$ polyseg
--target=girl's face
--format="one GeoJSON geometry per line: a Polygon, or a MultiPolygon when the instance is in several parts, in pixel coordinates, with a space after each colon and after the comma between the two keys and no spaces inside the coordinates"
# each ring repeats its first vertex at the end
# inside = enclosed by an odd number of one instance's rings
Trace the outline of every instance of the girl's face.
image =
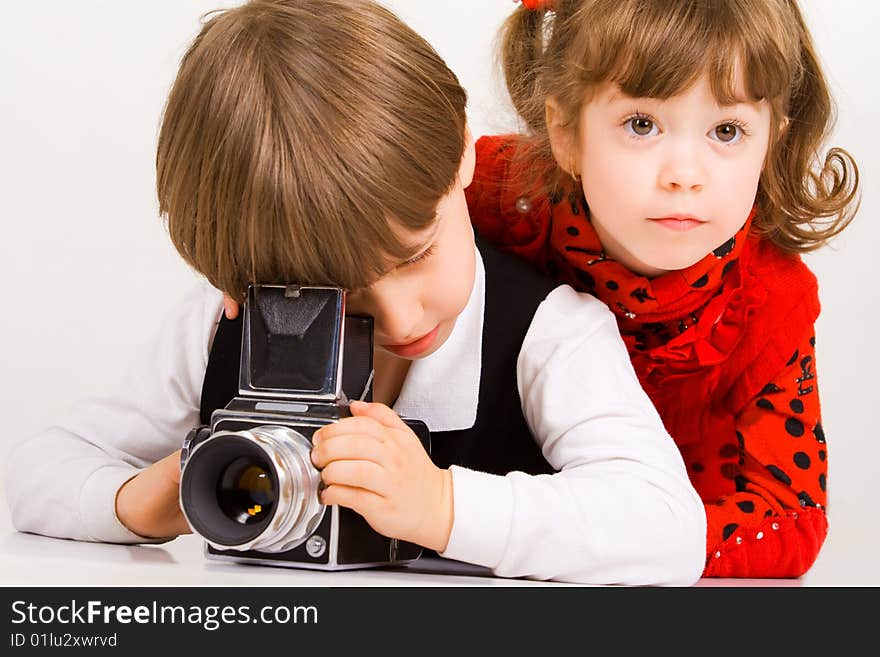
{"type": "Polygon", "coordinates": [[[468,213],[464,191],[473,177],[474,161],[474,146],[469,132],[464,156],[454,187],[438,204],[436,222],[422,234],[410,234],[405,237],[422,248],[412,260],[401,263],[390,263],[388,272],[369,286],[349,292],[346,299],[346,312],[370,315],[374,318],[374,346],[401,358],[412,360],[426,357],[440,348],[451,334],[457,318],[467,304],[473,287],[475,271],[475,248],[473,231],[468,213]]]}
{"type": "MultiPolygon", "coordinates": [[[[607,255],[639,274],[651,277],[692,265],[732,237],[743,226],[754,202],[770,136],[770,107],[766,101],[719,106],[705,75],[685,92],[665,100],[626,97],[615,84],[603,86],[581,110],[579,135],[567,163],[553,146],[561,165],[581,173],[583,189],[592,221],[607,255]]],[[[548,116],[553,141],[552,112],[548,106],[548,116]]]]}

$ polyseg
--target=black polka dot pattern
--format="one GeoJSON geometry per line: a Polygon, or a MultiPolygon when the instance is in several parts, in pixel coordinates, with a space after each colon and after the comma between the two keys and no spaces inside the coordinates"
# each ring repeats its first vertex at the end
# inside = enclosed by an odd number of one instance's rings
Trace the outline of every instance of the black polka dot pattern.
{"type": "Polygon", "coordinates": [[[702,463],[698,462],[695,462],[691,464],[691,468],[693,472],[700,473],[704,471],[705,467],[702,463]]]}
{"type": "Polygon", "coordinates": [[[612,280],[610,280],[605,283],[607,289],[612,290],[610,291],[615,291],[619,289],[619,285],[616,281],[612,280]]]}
{"type": "Polygon", "coordinates": [[[790,417],[785,420],[785,429],[791,436],[796,437],[801,437],[804,433],[804,426],[802,422],[796,418],[790,417]]]}
{"type": "Polygon", "coordinates": [[[738,446],[733,444],[728,443],[722,446],[719,451],[719,455],[723,458],[732,458],[738,456],[739,450],[738,446]]]}
{"type": "Polygon", "coordinates": [[[736,262],[736,260],[732,260],[724,264],[722,271],[722,277],[725,277],[734,266],[736,262]]]}
{"type": "Polygon", "coordinates": [[[718,258],[722,258],[730,254],[733,250],[735,246],[736,242],[736,238],[734,236],[717,248],[713,250],[713,254],[718,258]]]}
{"type": "Polygon", "coordinates": [[[825,473],[820,473],[819,478],[818,477],[820,489],[824,492],[826,491],[826,477],[825,473]]]}
{"type": "Polygon", "coordinates": [[[801,506],[806,506],[815,507],[816,503],[812,499],[809,494],[805,491],[800,491],[798,495],[799,502],[801,506]]]}
{"type": "Polygon", "coordinates": [[[799,399],[794,399],[789,402],[789,406],[794,413],[801,414],[804,412],[804,406],[803,402],[799,399]]]}
{"type": "Polygon", "coordinates": [[[581,284],[586,289],[590,290],[595,288],[595,280],[591,274],[581,269],[575,269],[575,274],[581,284]]]}
{"type": "Polygon", "coordinates": [[[824,444],[826,443],[824,431],[820,423],[814,427],[813,432],[816,439],[818,443],[824,444]]]}
{"type": "Polygon", "coordinates": [[[580,232],[578,228],[574,226],[569,226],[566,230],[569,235],[575,237],[579,236],[580,232]]]}
{"type": "Polygon", "coordinates": [[[775,410],[775,408],[771,401],[765,398],[760,398],[756,403],[756,407],[766,410],[771,411],[775,410]]]}
{"type": "Polygon", "coordinates": [[[747,501],[741,501],[736,503],[738,508],[745,513],[753,513],[755,509],[754,503],[751,501],[745,500],[747,501]]]}
{"type": "Polygon", "coordinates": [[[769,383],[764,387],[760,393],[762,395],[770,394],[780,392],[783,390],[780,387],[773,383],[769,383]]]}
{"type": "Polygon", "coordinates": [[[691,288],[700,288],[705,287],[708,283],[709,279],[708,274],[704,274],[691,284],[691,288]]]}
{"type": "Polygon", "coordinates": [[[735,531],[738,527],[738,524],[734,523],[730,523],[723,528],[723,536],[724,540],[730,537],[735,531]]]}
{"type": "Polygon", "coordinates": [[[804,452],[798,452],[794,454],[793,460],[796,466],[801,469],[806,470],[810,468],[811,462],[810,457],[804,452]]]}
{"type": "Polygon", "coordinates": [[[774,465],[767,465],[766,467],[775,478],[780,481],[787,485],[791,485],[792,482],[790,477],[782,470],[778,467],[774,465]]]}

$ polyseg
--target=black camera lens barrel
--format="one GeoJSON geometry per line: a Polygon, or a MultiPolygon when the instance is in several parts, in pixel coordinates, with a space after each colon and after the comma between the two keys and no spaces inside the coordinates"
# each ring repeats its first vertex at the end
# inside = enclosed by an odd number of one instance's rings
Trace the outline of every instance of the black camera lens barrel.
{"type": "Polygon", "coordinates": [[[305,541],[321,521],[325,508],[318,500],[320,474],[310,460],[311,443],[306,437],[289,427],[278,425],[264,425],[241,431],[219,431],[195,446],[184,466],[181,476],[180,506],[192,530],[217,549],[256,550],[267,552],[282,552],[293,548],[305,541]],[[248,501],[247,493],[254,495],[253,484],[229,481],[238,472],[242,473],[248,467],[266,473],[260,486],[266,488],[259,495],[268,495],[272,503],[263,518],[252,518],[242,521],[242,511],[248,501]]]}

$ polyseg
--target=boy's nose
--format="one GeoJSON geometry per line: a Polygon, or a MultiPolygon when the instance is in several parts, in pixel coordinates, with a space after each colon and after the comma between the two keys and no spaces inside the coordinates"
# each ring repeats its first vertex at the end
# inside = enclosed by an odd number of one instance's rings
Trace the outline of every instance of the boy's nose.
{"type": "Polygon", "coordinates": [[[391,288],[391,286],[380,286],[370,292],[370,303],[372,314],[374,318],[374,331],[377,335],[377,339],[386,344],[405,344],[421,336],[413,334],[418,330],[421,314],[421,308],[418,300],[407,295],[404,290],[391,288]]]}

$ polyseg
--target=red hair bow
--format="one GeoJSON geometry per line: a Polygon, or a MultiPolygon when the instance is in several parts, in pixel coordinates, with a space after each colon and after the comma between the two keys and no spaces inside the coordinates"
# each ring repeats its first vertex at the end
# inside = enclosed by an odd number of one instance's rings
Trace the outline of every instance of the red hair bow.
{"type": "Polygon", "coordinates": [[[554,10],[555,0],[513,0],[516,1],[521,1],[524,6],[529,10],[534,11],[542,10],[546,11],[550,11],[554,10]]]}

